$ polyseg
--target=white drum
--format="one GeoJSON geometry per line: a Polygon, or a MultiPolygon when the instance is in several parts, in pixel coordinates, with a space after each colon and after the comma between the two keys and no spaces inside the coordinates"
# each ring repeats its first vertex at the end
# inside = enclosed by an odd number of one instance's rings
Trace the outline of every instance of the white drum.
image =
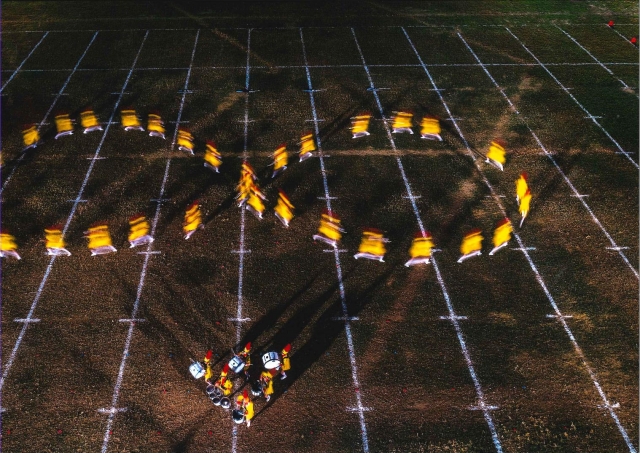
{"type": "Polygon", "coordinates": [[[229,367],[233,372],[237,374],[241,372],[244,368],[245,364],[241,357],[240,357],[236,355],[228,362],[229,367]]]}
{"type": "Polygon", "coordinates": [[[280,367],[280,358],[277,352],[268,352],[262,355],[262,361],[264,366],[266,370],[276,369],[280,367]]]}
{"type": "Polygon", "coordinates": [[[237,424],[242,424],[245,420],[245,416],[242,410],[241,410],[236,409],[232,411],[232,417],[233,421],[237,424]]]}
{"type": "Polygon", "coordinates": [[[202,365],[198,362],[194,362],[189,366],[189,370],[192,375],[195,379],[199,379],[203,377],[205,375],[205,371],[202,365]]]}

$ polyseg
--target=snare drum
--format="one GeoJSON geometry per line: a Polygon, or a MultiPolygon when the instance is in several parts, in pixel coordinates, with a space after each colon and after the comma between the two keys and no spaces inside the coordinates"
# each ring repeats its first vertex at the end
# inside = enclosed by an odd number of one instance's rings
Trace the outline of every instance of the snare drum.
{"type": "Polygon", "coordinates": [[[242,359],[242,358],[236,355],[228,362],[229,367],[234,373],[238,374],[244,369],[245,363],[242,359]]]}
{"type": "Polygon", "coordinates": [[[216,387],[212,385],[208,385],[206,389],[206,392],[209,397],[217,396],[216,393],[216,387]]]}
{"type": "Polygon", "coordinates": [[[221,402],[221,398],[217,396],[214,396],[211,400],[215,406],[220,406],[221,402]]]}
{"type": "Polygon", "coordinates": [[[236,409],[232,411],[232,417],[233,421],[237,424],[242,424],[245,420],[245,416],[243,411],[241,410],[236,409]]]}
{"type": "Polygon", "coordinates": [[[189,370],[192,375],[195,379],[199,379],[205,375],[205,371],[202,365],[198,362],[194,362],[189,366],[189,370]]]}
{"type": "Polygon", "coordinates": [[[264,366],[266,370],[276,369],[280,367],[280,358],[277,352],[268,352],[262,355],[262,361],[264,366]]]}
{"type": "Polygon", "coordinates": [[[229,409],[231,407],[231,403],[229,398],[225,397],[222,397],[220,400],[220,406],[225,409],[229,409]]]}
{"type": "Polygon", "coordinates": [[[251,392],[253,396],[261,396],[263,392],[262,386],[260,382],[261,381],[254,381],[251,385],[251,392]]]}

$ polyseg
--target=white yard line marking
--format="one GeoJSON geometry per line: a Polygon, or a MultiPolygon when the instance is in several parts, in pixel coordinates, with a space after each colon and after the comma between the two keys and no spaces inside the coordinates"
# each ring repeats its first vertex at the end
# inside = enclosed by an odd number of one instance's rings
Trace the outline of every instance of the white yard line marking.
{"type": "Polygon", "coordinates": [[[508,27],[504,27],[521,45],[549,75],[569,96],[579,107],[584,112],[591,118],[592,122],[600,128],[621,153],[624,154],[637,170],[640,168],[638,164],[631,157],[596,119],[570,92],[540,60],[527,48],[524,44],[508,27]]]}
{"type": "MultiPolygon", "coordinates": [[[[348,320],[349,316],[346,301],[346,296],[343,279],[339,251],[335,249],[334,254],[341,301],[342,313],[345,318],[345,331],[351,368],[352,379],[355,392],[356,402],[355,410],[358,414],[360,424],[363,453],[369,453],[369,446],[367,428],[364,415],[365,407],[362,403],[362,394],[358,376],[356,358],[351,329],[351,321],[348,320]]],[[[314,128],[317,145],[317,149],[322,153],[322,146],[321,142],[315,101],[308,63],[306,49],[302,29],[299,27],[299,31],[303,54],[311,106],[314,120],[314,128]]],[[[327,209],[332,212],[331,203],[331,198],[329,192],[327,175],[324,162],[324,158],[321,153],[318,158],[323,179],[323,183],[327,209]]]]}
{"type": "MultiPolygon", "coordinates": [[[[613,27],[609,27],[607,24],[603,24],[609,28],[613,31],[625,41],[631,45],[635,47],[630,41],[630,38],[627,37],[623,35],[614,28],[613,27]]],[[[631,25],[629,24],[617,24],[620,25],[631,25]]],[[[635,27],[637,27],[637,24],[634,24],[635,27]]]]}
{"type": "Polygon", "coordinates": [[[43,34],[43,35],[36,45],[35,45],[29,53],[16,69],[14,71],[7,81],[6,81],[0,89],[0,93],[2,93],[8,84],[10,83],[33,53],[39,46],[49,33],[48,31],[43,34]]]}
{"type": "MultiPolygon", "coordinates": [[[[540,148],[549,159],[570,189],[573,193],[573,196],[577,198],[589,214],[591,218],[604,234],[607,239],[615,250],[617,250],[620,256],[638,279],[639,277],[638,270],[631,264],[629,260],[599,220],[595,215],[590,207],[585,200],[585,196],[580,194],[566,174],[563,171],[552,155],[543,144],[537,135],[521,115],[519,115],[520,122],[528,129],[540,148]]],[[[468,50],[479,64],[495,86],[498,86],[497,82],[473,50],[460,33],[457,34],[468,50]]],[[[502,95],[509,105],[517,112],[517,110],[512,102],[505,93],[501,91],[502,95]]]]}
{"type": "MultiPolygon", "coordinates": [[[[459,343],[476,392],[477,405],[483,408],[487,406],[484,400],[485,396],[474,366],[461,329],[458,316],[455,312],[454,308],[449,296],[448,290],[443,279],[434,256],[432,255],[431,259],[441,291],[445,300],[449,315],[449,319],[453,326],[459,343]]],[[[396,160],[417,222],[422,236],[426,236],[426,231],[421,217],[400,157],[396,155],[396,160]]],[[[488,426],[495,449],[498,453],[502,453],[502,448],[492,416],[489,410],[483,409],[483,415],[488,426]]],[[[374,83],[355,33],[355,31],[352,27],[351,31],[356,45],[371,88],[374,88],[374,83]]],[[[391,146],[394,151],[398,151],[387,121],[383,121],[384,126],[391,146]]],[[[384,110],[377,92],[373,90],[373,94],[379,111],[382,118],[385,119],[384,110]]],[[[423,63],[403,27],[402,29],[419,59],[421,64],[423,63]]],[[[437,86],[433,83],[433,87],[438,96],[442,96],[437,86]]],[[[453,117],[447,109],[451,119],[453,117]]]]}
{"type": "MultiPolygon", "coordinates": [[[[608,404],[608,400],[596,378],[595,374],[589,365],[583,352],[576,341],[574,336],[547,287],[541,275],[532,260],[527,249],[518,233],[514,231],[513,235],[518,243],[520,248],[535,276],[536,280],[542,288],[559,320],[568,336],[576,352],[592,380],[598,392],[605,404],[608,404]]],[[[482,177],[483,181],[494,196],[496,203],[504,217],[508,217],[506,210],[500,199],[496,194],[495,190],[486,177],[481,167],[474,160],[474,164],[482,177]]],[[[610,414],[624,438],[631,453],[637,453],[630,440],[626,431],[622,426],[615,412],[611,409],[609,409],[610,414]]],[[[464,144],[472,151],[455,120],[453,123],[464,144]]],[[[409,37],[406,31],[403,30],[417,57],[421,62],[422,60],[409,37]]],[[[424,70],[430,80],[431,84],[435,86],[435,82],[425,65],[424,70]]],[[[442,97],[439,98],[449,115],[451,115],[448,106],[442,97]]]]}
{"type": "MultiPolygon", "coordinates": [[[[98,32],[95,32],[87,47],[77,62],[77,63],[67,78],[59,92],[57,94],[53,102],[46,113],[43,119],[39,124],[36,130],[40,131],[42,125],[47,124],[46,121],[60,97],[63,93],[72,77],[76,71],[79,65],[84,58],[87,52],[97,36],[98,32]]],[[[3,183],[0,189],[0,195],[2,194],[6,186],[11,179],[16,170],[26,155],[28,153],[23,151],[14,165],[11,171],[3,183]]]]}
{"type": "MultiPolygon", "coordinates": [[[[129,320],[129,326],[122,357],[112,397],[109,415],[101,449],[101,453],[106,453],[111,435],[114,418],[119,411],[116,410],[126,364],[136,323],[138,310],[143,288],[145,282],[148,264],[152,255],[151,250],[153,243],[148,243],[145,256],[136,293],[136,297],[129,320]]],[[[162,200],[168,178],[171,160],[171,156],[167,160],[159,194],[157,199],[162,200]]],[[[161,207],[161,203],[157,203],[156,209],[152,223],[150,236],[154,237],[159,219],[161,207]]],[[[193,61],[200,32],[198,29],[195,39],[191,57],[191,63],[193,61]]],[[[182,113],[186,92],[182,96],[181,104],[178,116],[178,122],[182,113]]],[[[189,70],[185,82],[185,90],[187,89],[191,72],[189,70]]],[[[174,144],[177,133],[178,125],[176,125],[176,129],[174,133],[174,144]]]]}
{"type": "MultiPolygon", "coordinates": [[[[25,323],[17,339],[13,349],[7,362],[4,366],[3,376],[0,380],[0,393],[2,390],[6,379],[9,373],[25,334],[29,323],[25,323]]],[[[72,208],[63,229],[63,236],[65,235],[75,214],[78,205],[94,166],[96,160],[92,160],[72,208]]],[[[32,319],[33,315],[51,271],[57,256],[53,256],[48,265],[37,291],[26,319],[32,319]]],[[[147,32],[144,37],[134,61],[130,72],[123,86],[122,91],[124,91],[131,77],[134,68],[149,32],[147,32]]],[[[110,126],[106,126],[102,138],[95,152],[95,158],[99,154],[110,126]]],[[[112,118],[116,113],[121,97],[116,102],[111,117],[112,118]]]]}
{"type": "MultiPolygon", "coordinates": [[[[630,87],[622,80],[615,76],[615,74],[606,66],[602,63],[585,48],[575,39],[567,32],[557,25],[554,26],[557,28],[583,50],[600,66],[604,69],[613,77],[621,83],[624,88],[630,89],[630,87]]],[[[638,94],[635,95],[638,97],[638,94]]]]}

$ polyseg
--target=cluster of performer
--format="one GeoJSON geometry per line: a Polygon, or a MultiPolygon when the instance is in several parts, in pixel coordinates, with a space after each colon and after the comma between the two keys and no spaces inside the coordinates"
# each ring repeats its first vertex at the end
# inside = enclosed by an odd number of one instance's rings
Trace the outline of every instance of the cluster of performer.
{"type": "Polygon", "coordinates": [[[248,428],[255,414],[253,398],[264,398],[266,403],[270,401],[274,392],[274,379],[279,375],[281,380],[288,378],[286,372],[292,368],[290,359],[291,345],[287,344],[279,353],[274,351],[263,353],[261,359],[263,368],[258,374],[254,374],[251,359],[252,345],[249,341],[239,353],[232,350],[232,358],[224,364],[217,379],[213,381],[214,375],[211,362],[213,354],[212,350],[208,350],[202,362],[192,362],[189,370],[193,377],[197,379],[203,378],[207,385],[206,392],[213,404],[229,410],[232,405],[231,398],[236,394],[235,405],[231,413],[233,421],[238,424],[246,423],[248,428]],[[241,378],[241,385],[235,389],[237,378],[241,378]],[[249,389],[245,388],[247,384],[249,389]]]}

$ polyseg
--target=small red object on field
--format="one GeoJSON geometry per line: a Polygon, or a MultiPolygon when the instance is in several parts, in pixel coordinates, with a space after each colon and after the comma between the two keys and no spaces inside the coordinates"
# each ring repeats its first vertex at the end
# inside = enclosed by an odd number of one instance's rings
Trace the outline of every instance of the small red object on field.
{"type": "Polygon", "coordinates": [[[612,28],[614,27],[614,22],[615,21],[611,20],[608,22],[608,26],[612,28]]]}
{"type": "Polygon", "coordinates": [[[210,436],[214,435],[213,434],[213,433],[210,429],[208,432],[209,437],[210,436]]]}
{"type": "Polygon", "coordinates": [[[58,435],[61,435],[63,433],[62,429],[58,429],[57,432],[58,435]]]}
{"type": "Polygon", "coordinates": [[[638,45],[637,36],[636,38],[635,36],[631,38],[630,41],[632,44],[637,46],[638,45]]]}

